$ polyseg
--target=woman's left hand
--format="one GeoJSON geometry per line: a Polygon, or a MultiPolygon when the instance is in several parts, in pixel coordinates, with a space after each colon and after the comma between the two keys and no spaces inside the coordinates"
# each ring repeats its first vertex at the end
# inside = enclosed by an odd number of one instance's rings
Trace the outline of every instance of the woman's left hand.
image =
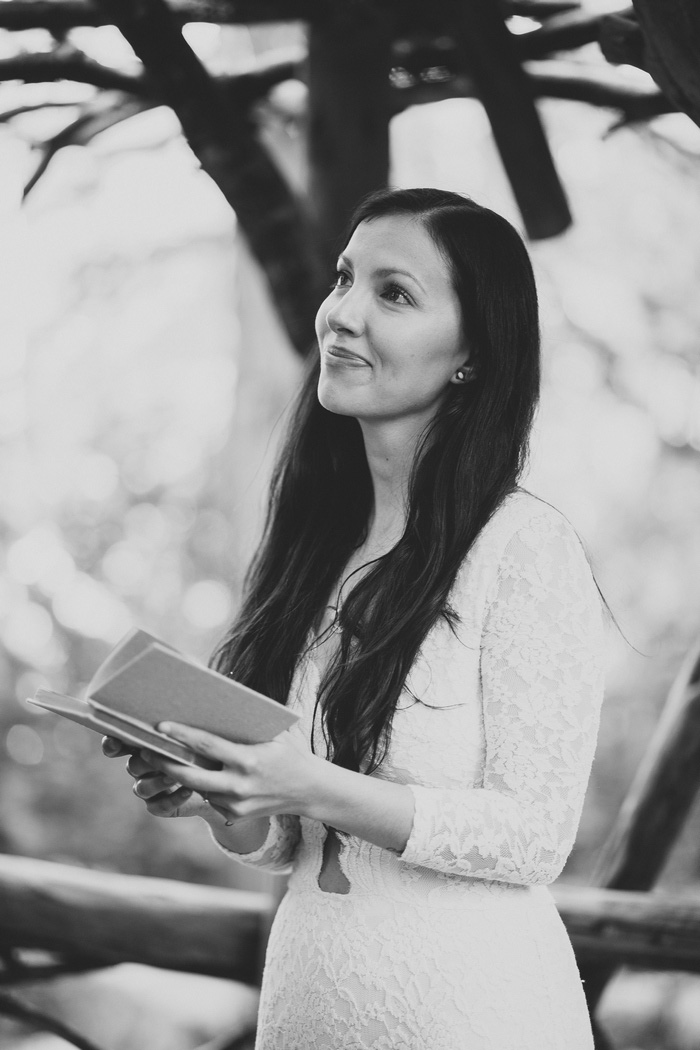
{"type": "Polygon", "coordinates": [[[197,792],[207,799],[221,812],[236,818],[290,813],[304,815],[308,803],[314,798],[325,761],[304,748],[287,729],[271,741],[258,744],[237,744],[205,731],[177,723],[161,722],[158,729],[189,747],[202,756],[222,763],[223,769],[212,771],[168,760],[152,751],[142,750],[144,759],[178,783],[197,792]]]}

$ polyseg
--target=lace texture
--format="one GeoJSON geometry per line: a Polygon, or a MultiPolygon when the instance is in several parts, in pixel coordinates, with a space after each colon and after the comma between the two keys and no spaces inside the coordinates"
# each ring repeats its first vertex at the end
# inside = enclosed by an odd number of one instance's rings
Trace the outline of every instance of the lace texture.
{"type": "MultiPolygon", "coordinates": [[[[603,689],[604,632],[601,602],[578,538],[562,514],[520,489],[507,498],[482,531],[459,572],[449,599],[461,618],[456,630],[439,622],[427,636],[411,670],[393,722],[391,745],[377,776],[408,784],[416,803],[411,834],[401,854],[340,834],[339,864],[349,886],[347,894],[323,892],[318,885],[326,830],[320,822],[289,816],[271,817],[269,835],[259,850],[235,859],[270,871],[291,872],[288,890],[273,923],[263,979],[256,1050],[592,1050],[593,1042],[581,982],[571,945],[547,885],[559,875],[574,843],[595,748],[603,689]]],[[[320,678],[308,656],[298,665],[288,702],[301,716],[295,730],[310,747],[313,706],[320,678]]],[[[323,754],[322,735],[316,726],[315,749],[323,754]]]]}

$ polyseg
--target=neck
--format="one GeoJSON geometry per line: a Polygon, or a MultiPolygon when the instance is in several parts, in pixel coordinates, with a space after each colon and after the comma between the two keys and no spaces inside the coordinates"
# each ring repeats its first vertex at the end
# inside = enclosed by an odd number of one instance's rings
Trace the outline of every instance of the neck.
{"type": "Polygon", "coordinates": [[[382,546],[390,546],[397,542],[404,531],[407,513],[409,480],[419,439],[425,424],[424,420],[402,420],[369,423],[360,419],[368,465],[372,481],[374,501],[368,529],[367,543],[375,543],[382,546]]]}

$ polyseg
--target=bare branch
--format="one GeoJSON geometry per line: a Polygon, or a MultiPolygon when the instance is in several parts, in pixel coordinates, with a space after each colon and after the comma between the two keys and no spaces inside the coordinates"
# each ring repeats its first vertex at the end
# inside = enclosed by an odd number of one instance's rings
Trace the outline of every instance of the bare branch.
{"type": "MultiPolygon", "coordinates": [[[[0,114],[0,123],[5,123],[17,116],[53,106],[79,106],[79,116],[52,138],[38,146],[41,156],[36,168],[23,190],[25,198],[36,185],[59,150],[69,145],[86,145],[100,132],[141,112],[163,103],[155,92],[155,85],[143,74],[138,81],[145,88],[150,87],[154,92],[153,97],[146,97],[145,91],[137,96],[120,91],[102,94],[86,103],[75,102],[45,103],[17,107],[0,114]]],[[[246,109],[257,100],[267,94],[274,85],[299,74],[299,68],[305,56],[296,49],[289,49],[284,52],[277,52],[248,72],[216,77],[217,82],[230,105],[246,109]]],[[[51,55],[22,56],[31,59],[38,58],[32,69],[38,78],[40,69],[51,79],[70,79],[74,60],[55,52],[51,55]]],[[[87,76],[96,63],[81,63],[82,71],[87,76]]],[[[0,80],[4,79],[0,61],[0,80]]],[[[8,72],[15,72],[14,66],[8,72]]]]}
{"type": "Polygon", "coordinates": [[[548,18],[565,12],[580,9],[580,0],[503,0],[503,9],[506,16],[518,15],[537,19],[548,18]]]}
{"type": "Polygon", "coordinates": [[[23,105],[4,111],[0,111],[0,123],[6,123],[19,116],[48,109],[74,107],[80,103],[69,101],[47,101],[39,103],[23,105]]]}
{"type": "MultiPolygon", "coordinates": [[[[155,81],[145,73],[129,75],[102,65],[75,51],[67,54],[57,49],[53,52],[24,54],[10,59],[0,59],[0,82],[8,80],[22,80],[26,83],[49,82],[68,80],[131,94],[145,100],[162,101],[155,81]]],[[[274,53],[260,60],[252,69],[232,74],[221,74],[214,77],[228,103],[246,107],[267,94],[272,87],[287,79],[298,77],[306,55],[295,48],[274,53]]],[[[51,105],[76,105],[70,102],[48,102],[28,107],[18,107],[4,116],[5,120],[21,113],[51,105]]]]}
{"type": "MultiPolygon", "coordinates": [[[[323,4],[313,0],[169,0],[168,5],[178,24],[203,21],[221,24],[239,24],[302,20],[310,20],[323,4]]],[[[81,26],[91,27],[115,23],[115,18],[93,0],[7,0],[0,4],[0,28],[18,30],[45,28],[54,31],[64,31],[81,26]]]]}
{"type": "MultiPolygon", "coordinates": [[[[658,89],[633,86],[608,67],[565,61],[529,62],[525,68],[535,96],[539,98],[555,98],[582,102],[601,107],[621,110],[627,122],[647,120],[659,115],[676,111],[676,107],[658,89]]],[[[440,83],[419,83],[403,88],[396,87],[392,94],[393,113],[397,113],[411,105],[433,102],[455,97],[477,98],[478,94],[471,78],[464,74],[459,74],[440,83]]]]}
{"type": "Polygon", "coordinates": [[[21,80],[27,83],[50,82],[66,80],[89,84],[104,89],[128,92],[137,96],[150,96],[154,94],[155,87],[146,74],[126,74],[101,64],[89,58],[78,51],[65,52],[57,50],[53,52],[25,54],[6,59],[0,59],[0,81],[13,80],[21,80]]]}
{"type": "Polygon", "coordinates": [[[40,146],[41,158],[35,170],[25,186],[23,194],[25,199],[46,171],[51,161],[62,148],[71,145],[86,145],[99,133],[135,115],[159,104],[155,101],[134,98],[127,95],[110,93],[103,95],[81,106],[81,113],[74,121],[40,146]]]}
{"type": "Polygon", "coordinates": [[[586,13],[576,11],[549,18],[540,28],[514,37],[514,47],[519,59],[536,59],[557,51],[573,50],[598,40],[605,16],[586,13]]]}
{"type": "Polygon", "coordinates": [[[647,120],[659,115],[676,111],[675,105],[658,89],[644,85],[635,85],[626,79],[622,79],[613,69],[603,65],[599,66],[563,60],[559,61],[530,62],[525,66],[538,96],[574,100],[597,106],[622,110],[630,120],[647,120]]]}

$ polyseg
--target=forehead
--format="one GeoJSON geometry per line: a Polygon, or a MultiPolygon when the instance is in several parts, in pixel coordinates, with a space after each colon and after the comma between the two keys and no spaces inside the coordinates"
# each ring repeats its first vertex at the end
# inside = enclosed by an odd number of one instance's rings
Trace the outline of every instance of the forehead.
{"type": "Polygon", "coordinates": [[[425,285],[446,285],[451,287],[452,282],[448,263],[420,219],[416,217],[395,215],[381,217],[360,223],[342,253],[354,266],[372,270],[402,270],[414,275],[417,280],[425,285]]]}

